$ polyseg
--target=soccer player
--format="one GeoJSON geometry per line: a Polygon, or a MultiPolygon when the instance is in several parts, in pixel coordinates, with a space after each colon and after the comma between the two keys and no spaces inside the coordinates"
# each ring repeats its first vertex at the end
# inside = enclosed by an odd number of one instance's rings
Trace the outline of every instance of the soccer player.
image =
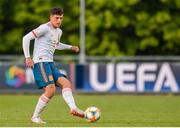
{"type": "Polygon", "coordinates": [[[46,23],[41,25],[27,34],[23,37],[23,49],[25,57],[25,62],[26,66],[33,69],[33,72],[36,83],[39,89],[43,89],[45,91],[44,92],[40,97],[35,108],[35,110],[32,116],[31,121],[35,123],[47,123],[41,119],[40,116],[41,113],[46,106],[49,101],[51,100],[55,93],[56,87],[57,86],[61,87],[62,91],[62,96],[65,101],[68,105],[70,109],[70,113],[75,116],[77,116],[83,118],[84,116],[84,112],[77,107],[74,100],[72,93],[72,85],[70,81],[62,74],[60,73],[56,67],[54,62],[53,61],[53,56],[55,49],[61,50],[65,49],[69,49],[75,52],[79,52],[79,48],[76,46],[68,45],[60,42],[60,39],[62,34],[62,30],[59,28],[62,22],[64,13],[62,8],[55,7],[50,10],[50,21],[46,23]],[[31,59],[29,50],[30,42],[30,41],[34,39],[35,39],[34,49],[33,54],[33,59],[31,59]]]}

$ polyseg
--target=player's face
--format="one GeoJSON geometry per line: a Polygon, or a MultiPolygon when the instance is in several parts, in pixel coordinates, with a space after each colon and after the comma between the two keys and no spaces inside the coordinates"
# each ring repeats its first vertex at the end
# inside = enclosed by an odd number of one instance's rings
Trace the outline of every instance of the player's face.
{"type": "Polygon", "coordinates": [[[63,19],[63,15],[51,15],[50,17],[50,21],[54,28],[56,28],[60,27],[61,24],[63,19]]]}

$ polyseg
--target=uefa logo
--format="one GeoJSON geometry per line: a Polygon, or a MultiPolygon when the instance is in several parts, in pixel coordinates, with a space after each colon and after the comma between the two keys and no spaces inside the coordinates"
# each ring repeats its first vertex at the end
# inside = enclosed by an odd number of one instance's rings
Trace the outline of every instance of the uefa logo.
{"type": "Polygon", "coordinates": [[[5,73],[6,84],[9,86],[16,88],[18,88],[22,86],[25,82],[25,71],[23,69],[16,66],[13,66],[9,68],[5,73]]]}

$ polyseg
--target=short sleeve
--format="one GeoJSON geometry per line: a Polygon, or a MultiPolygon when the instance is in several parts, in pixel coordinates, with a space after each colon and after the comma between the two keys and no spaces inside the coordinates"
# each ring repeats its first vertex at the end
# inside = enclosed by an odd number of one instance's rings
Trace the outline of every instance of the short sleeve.
{"type": "Polygon", "coordinates": [[[42,36],[46,34],[48,30],[47,26],[43,25],[40,25],[40,26],[32,31],[33,34],[36,38],[42,36]]]}

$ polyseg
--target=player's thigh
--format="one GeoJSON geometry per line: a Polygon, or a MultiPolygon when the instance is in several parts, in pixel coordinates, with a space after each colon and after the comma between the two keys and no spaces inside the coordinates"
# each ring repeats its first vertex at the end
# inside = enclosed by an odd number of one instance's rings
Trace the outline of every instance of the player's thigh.
{"type": "Polygon", "coordinates": [[[57,68],[53,62],[49,62],[51,69],[54,80],[55,83],[58,81],[59,77],[67,77],[65,75],[60,72],[58,68],[57,68]]]}
{"type": "Polygon", "coordinates": [[[44,88],[49,85],[52,84],[54,84],[54,81],[52,73],[50,66],[47,62],[40,62],[42,63],[37,63],[34,65],[33,72],[36,83],[36,84],[38,87],[39,88],[44,88]]]}

